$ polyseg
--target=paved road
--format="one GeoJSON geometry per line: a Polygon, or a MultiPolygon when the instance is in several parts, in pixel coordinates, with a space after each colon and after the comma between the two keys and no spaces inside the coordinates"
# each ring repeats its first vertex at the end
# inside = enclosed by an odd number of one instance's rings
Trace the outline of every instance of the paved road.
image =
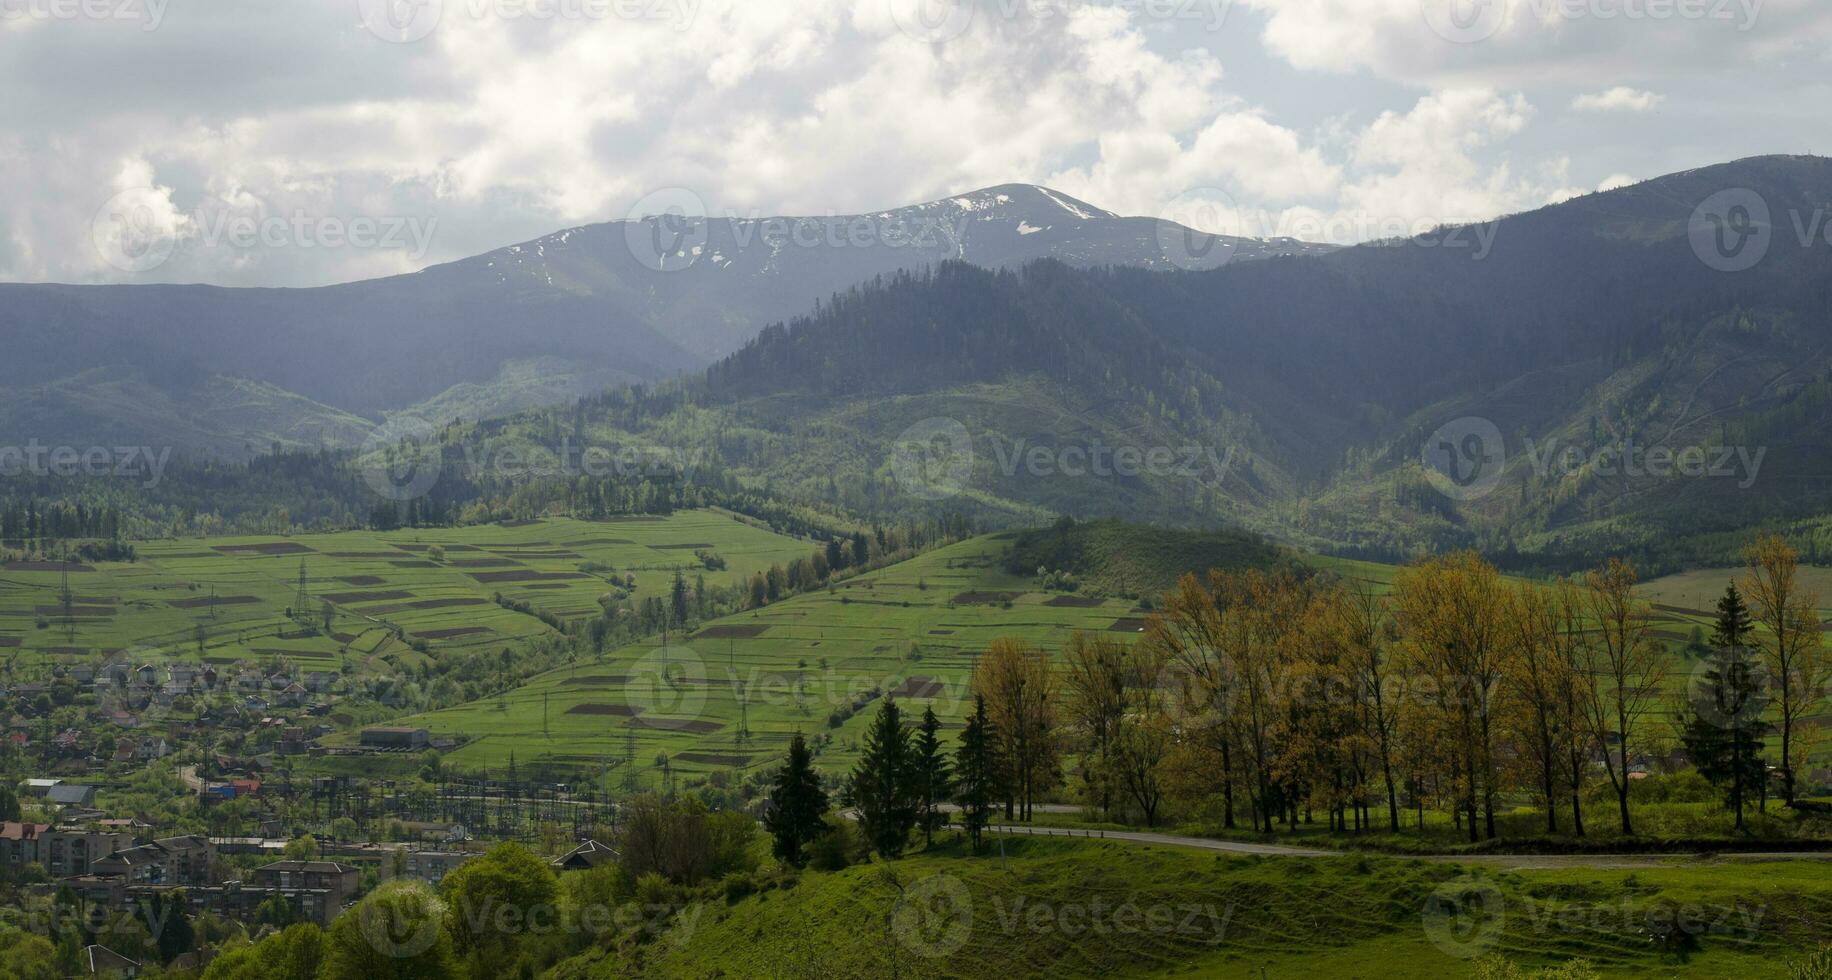
{"type": "Polygon", "coordinates": [[[1068,828],[996,824],[987,828],[993,832],[1034,836],[1069,837],[1079,839],[1109,840],[1144,845],[1172,846],[1261,856],[1309,858],[1339,856],[1341,852],[1191,837],[1151,832],[1083,830],[1068,828]]]}
{"type": "MultiPolygon", "coordinates": [[[[1376,856],[1441,863],[1476,864],[1499,869],[1541,870],[1566,868],[1623,869],[1656,867],[1676,863],[1727,862],[1766,862],[1792,860],[1832,861],[1832,851],[1759,852],[1704,855],[1685,853],[1647,854],[1463,854],[1417,855],[1368,852],[1376,856]]],[[[1014,835],[1114,841],[1139,846],[1165,846],[1254,856],[1308,859],[1346,856],[1357,852],[1216,839],[1146,831],[1121,831],[993,823],[987,827],[988,832],[1014,835]]],[[[1058,804],[1033,804],[1033,810],[1038,813],[1079,814],[1086,811],[1081,806],[1058,804]]],[[[845,809],[838,812],[844,819],[857,820],[856,810],[845,809]]],[[[959,808],[945,803],[942,809],[953,813],[959,808]]]]}
{"type": "MultiPolygon", "coordinates": [[[[1613,854],[1523,855],[1514,854],[1390,855],[1402,859],[1416,858],[1420,860],[1443,863],[1478,864],[1505,869],[1612,868],[1656,867],[1670,863],[1729,862],[1756,862],[1790,860],[1832,861],[1832,851],[1764,852],[1718,854],[1707,857],[1696,854],[1613,854]]],[[[1143,846],[1166,846],[1267,857],[1308,858],[1339,857],[1352,852],[1212,839],[1143,831],[1105,831],[1068,828],[996,824],[987,828],[992,832],[1017,835],[1062,837],[1113,841],[1143,846]]],[[[1048,812],[1079,812],[1079,808],[1067,807],[1048,812]]]]}

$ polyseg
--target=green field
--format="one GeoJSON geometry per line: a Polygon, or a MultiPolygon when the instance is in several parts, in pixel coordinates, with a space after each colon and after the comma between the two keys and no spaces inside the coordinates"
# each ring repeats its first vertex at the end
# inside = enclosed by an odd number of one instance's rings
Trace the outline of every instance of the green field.
{"type": "Polygon", "coordinates": [[[492,600],[497,593],[569,621],[597,615],[611,575],[636,577],[635,597],[665,596],[676,570],[705,575],[709,585],[730,585],[759,569],[807,555],[815,545],[771,532],[722,512],[703,511],[599,521],[559,519],[468,527],[267,537],[162,540],[137,544],[137,562],[69,566],[70,616],[63,601],[64,569],[56,563],[0,565],[0,653],[21,676],[54,664],[98,663],[112,657],[232,664],[286,659],[301,669],[384,672],[418,663],[422,644],[430,653],[509,645],[552,631],[540,618],[504,608],[492,600]],[[306,577],[307,623],[291,620],[302,562],[306,577]],[[704,549],[726,560],[724,571],[704,573],[694,551],[704,549]],[[330,631],[322,630],[321,608],[328,601],[335,608],[330,631]]]}
{"type": "Polygon", "coordinates": [[[402,722],[473,740],[447,757],[458,767],[502,766],[513,752],[519,764],[546,762],[592,767],[622,759],[630,745],[651,789],[660,775],[652,766],[658,752],[667,752],[676,775],[776,764],[792,734],[833,734],[833,743],[821,751],[821,764],[834,772],[849,766],[871,711],[866,709],[832,730],[828,715],[874,689],[895,693],[914,714],[930,704],[951,728],[967,710],[967,684],[977,655],[995,637],[1014,636],[1050,650],[1059,649],[1076,629],[1102,631],[1114,636],[1137,636],[1145,614],[1132,601],[1037,592],[1034,577],[1013,575],[1002,568],[1007,536],[994,534],[944,547],[897,565],[838,582],[831,588],[716,621],[663,650],[651,643],[619,649],[596,661],[553,670],[508,695],[409,718],[402,722]],[[743,683],[750,736],[741,738],[737,681],[743,683]],[[680,672],[672,685],[661,681],[664,670],[680,672]]]}
{"type": "MultiPolygon", "coordinates": [[[[1690,611],[1689,615],[1707,622],[1715,616],[1715,606],[1729,582],[1736,581],[1740,584],[1746,570],[1739,567],[1702,569],[1674,574],[1651,580],[1644,585],[1644,594],[1653,602],[1690,611]]],[[[1819,592],[1821,616],[1832,619],[1832,568],[1802,565],[1799,570],[1799,580],[1803,587],[1819,592]]]]}

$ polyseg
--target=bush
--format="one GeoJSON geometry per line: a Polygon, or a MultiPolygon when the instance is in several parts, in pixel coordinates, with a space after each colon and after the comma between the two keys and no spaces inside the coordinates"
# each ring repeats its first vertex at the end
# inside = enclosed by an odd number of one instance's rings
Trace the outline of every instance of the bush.
{"type": "Polygon", "coordinates": [[[750,875],[740,872],[733,872],[725,876],[722,883],[724,895],[728,904],[734,903],[753,893],[757,890],[756,883],[750,875]]]}
{"type": "Polygon", "coordinates": [[[829,814],[825,819],[826,829],[809,844],[809,866],[816,870],[829,872],[842,870],[850,865],[857,847],[856,836],[850,823],[829,814]]]}

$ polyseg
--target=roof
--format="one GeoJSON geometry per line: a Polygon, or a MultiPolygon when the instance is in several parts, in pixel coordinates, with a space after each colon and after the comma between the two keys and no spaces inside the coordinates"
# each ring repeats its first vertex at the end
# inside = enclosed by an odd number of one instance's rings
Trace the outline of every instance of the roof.
{"type": "Polygon", "coordinates": [[[24,840],[33,839],[51,829],[51,825],[47,824],[9,822],[0,823],[0,839],[11,840],[24,840]]]}
{"type": "Polygon", "coordinates": [[[285,860],[262,866],[256,872],[297,873],[323,873],[340,874],[353,871],[353,867],[336,862],[324,861],[285,860]]]}
{"type": "Polygon", "coordinates": [[[95,791],[93,787],[80,785],[58,785],[49,788],[46,795],[51,802],[65,804],[76,804],[86,802],[93,797],[95,791]]]}
{"type": "Polygon", "coordinates": [[[602,863],[616,859],[617,854],[616,850],[591,839],[587,839],[571,851],[554,860],[552,864],[555,868],[580,867],[596,867],[602,863]]]}
{"type": "Polygon", "coordinates": [[[83,961],[89,973],[136,971],[141,967],[139,963],[100,945],[89,945],[83,950],[83,961]]]}

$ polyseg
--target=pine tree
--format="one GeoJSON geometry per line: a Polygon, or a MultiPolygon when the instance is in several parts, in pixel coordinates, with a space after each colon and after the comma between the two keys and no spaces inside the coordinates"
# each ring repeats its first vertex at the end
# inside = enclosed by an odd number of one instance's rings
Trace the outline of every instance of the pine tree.
{"type": "Polygon", "coordinates": [[[892,697],[886,696],[866,736],[864,750],[849,779],[844,801],[858,810],[860,827],[873,848],[886,857],[895,857],[901,854],[916,823],[919,809],[914,779],[915,761],[908,734],[902,726],[902,713],[892,697]]]}
{"type": "Polygon", "coordinates": [[[932,846],[933,831],[942,820],[938,806],[949,798],[952,779],[950,764],[939,737],[940,723],[931,706],[925,708],[923,719],[914,743],[915,774],[920,810],[919,825],[923,832],[925,846],[932,846]]]}
{"type": "Polygon", "coordinates": [[[1755,664],[1748,643],[1754,626],[1740,593],[1732,583],[1717,603],[1718,617],[1712,640],[1713,649],[1699,684],[1691,691],[1686,713],[1681,717],[1681,739],[1698,773],[1715,785],[1728,787],[1726,801],[1735,814],[1736,827],[1743,828],[1743,811],[1750,792],[1761,787],[1766,779],[1762,737],[1770,728],[1761,718],[1768,704],[1765,681],[1755,664]]]}
{"type": "Polygon", "coordinates": [[[688,597],[687,588],[682,572],[677,568],[671,588],[671,603],[674,622],[677,627],[684,627],[689,617],[688,597]]]}
{"type": "Polygon", "coordinates": [[[997,735],[987,715],[984,696],[976,696],[974,713],[968,720],[961,734],[956,755],[954,776],[955,800],[960,809],[963,823],[975,852],[981,849],[984,828],[988,825],[998,792],[997,774],[999,763],[996,757],[997,735]]]}
{"type": "Polygon", "coordinates": [[[764,819],[765,828],[773,836],[773,854],[788,864],[799,867],[803,862],[803,848],[823,831],[822,818],[829,809],[828,798],[812,765],[812,756],[802,735],[798,733],[792,737],[787,763],[777,772],[770,798],[771,806],[764,819]]]}

